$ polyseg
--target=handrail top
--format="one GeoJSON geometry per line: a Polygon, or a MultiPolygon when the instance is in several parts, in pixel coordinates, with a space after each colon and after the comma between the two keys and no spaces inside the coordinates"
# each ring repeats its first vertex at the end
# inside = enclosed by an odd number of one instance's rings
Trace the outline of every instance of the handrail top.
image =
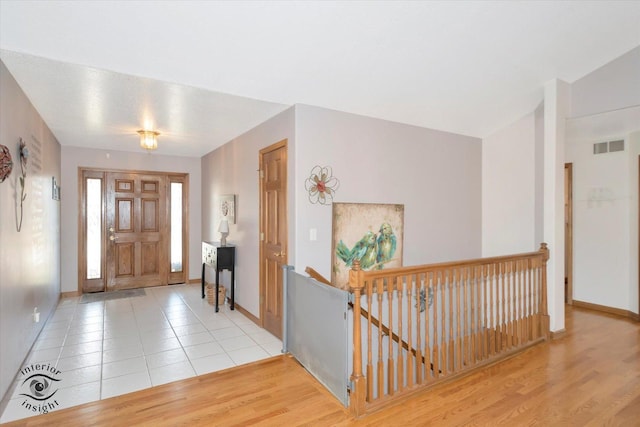
{"type": "Polygon", "coordinates": [[[504,262],[540,258],[545,259],[548,255],[548,251],[546,243],[542,243],[541,247],[538,251],[502,256],[498,256],[456,261],[450,261],[446,262],[393,268],[378,270],[359,271],[362,275],[362,279],[373,279],[397,275],[407,275],[437,270],[443,270],[448,268],[459,267],[480,266],[504,262]]]}
{"type": "Polygon", "coordinates": [[[333,286],[333,284],[327,279],[314,269],[311,267],[307,266],[305,269],[305,273],[306,273],[312,278],[321,283],[331,286],[333,286]]]}

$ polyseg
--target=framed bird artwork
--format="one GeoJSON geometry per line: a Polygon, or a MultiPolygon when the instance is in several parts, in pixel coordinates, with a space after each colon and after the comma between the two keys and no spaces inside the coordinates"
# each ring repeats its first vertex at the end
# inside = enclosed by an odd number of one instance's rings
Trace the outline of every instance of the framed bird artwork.
{"type": "Polygon", "coordinates": [[[359,260],[362,270],[393,268],[402,266],[404,219],[404,205],[400,204],[333,203],[332,265],[332,284],[342,289],[348,289],[349,271],[352,267],[355,260],[359,260]]]}

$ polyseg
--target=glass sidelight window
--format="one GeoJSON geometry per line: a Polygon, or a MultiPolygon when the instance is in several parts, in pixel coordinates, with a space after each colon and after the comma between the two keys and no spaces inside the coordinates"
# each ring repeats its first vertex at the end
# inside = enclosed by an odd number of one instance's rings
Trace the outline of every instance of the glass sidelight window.
{"type": "Polygon", "coordinates": [[[102,278],[102,234],[103,230],[102,207],[102,179],[98,178],[87,178],[85,183],[86,195],[86,279],[97,279],[102,278]]]}
{"type": "Polygon", "coordinates": [[[171,273],[183,271],[183,186],[183,182],[171,182],[170,187],[170,237],[171,241],[170,250],[170,268],[171,273]]]}

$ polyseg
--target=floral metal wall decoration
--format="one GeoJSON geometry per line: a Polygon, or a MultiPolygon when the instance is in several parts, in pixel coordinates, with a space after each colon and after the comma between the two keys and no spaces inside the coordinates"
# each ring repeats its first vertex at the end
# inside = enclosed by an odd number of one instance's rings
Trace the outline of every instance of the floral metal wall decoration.
{"type": "Polygon", "coordinates": [[[309,200],[311,203],[328,204],[332,202],[336,191],[339,187],[340,184],[338,179],[333,176],[331,167],[327,166],[323,167],[319,166],[315,166],[311,171],[309,178],[306,179],[305,184],[305,188],[309,194],[309,200]]]}
{"type": "Polygon", "coordinates": [[[2,183],[10,174],[12,170],[13,164],[11,154],[9,148],[3,145],[0,145],[0,183],[2,183]]]}
{"type": "Polygon", "coordinates": [[[19,150],[21,171],[21,175],[19,179],[21,190],[19,212],[19,219],[17,214],[16,217],[16,221],[17,231],[20,232],[21,230],[23,218],[23,204],[27,196],[25,189],[26,180],[27,172],[27,161],[29,156],[29,152],[25,142],[20,138],[19,150]]]}

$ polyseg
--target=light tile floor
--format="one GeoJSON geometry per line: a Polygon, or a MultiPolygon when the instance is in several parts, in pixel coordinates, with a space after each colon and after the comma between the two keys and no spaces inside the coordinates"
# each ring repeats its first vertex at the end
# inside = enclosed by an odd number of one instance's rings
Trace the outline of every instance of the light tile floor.
{"type": "MultiPolygon", "coordinates": [[[[231,311],[228,305],[221,306],[219,314],[200,296],[200,285],[174,285],[166,287],[146,288],[146,296],[83,304],[79,304],[80,297],[62,299],[53,315],[44,327],[25,366],[37,363],[55,365],[59,371],[56,398],[60,409],[136,391],[147,388],[248,363],[281,354],[282,342],[236,310],[231,311]]],[[[0,418],[0,422],[7,422],[35,415],[22,405],[25,400],[17,386],[14,394],[0,418]]]]}

